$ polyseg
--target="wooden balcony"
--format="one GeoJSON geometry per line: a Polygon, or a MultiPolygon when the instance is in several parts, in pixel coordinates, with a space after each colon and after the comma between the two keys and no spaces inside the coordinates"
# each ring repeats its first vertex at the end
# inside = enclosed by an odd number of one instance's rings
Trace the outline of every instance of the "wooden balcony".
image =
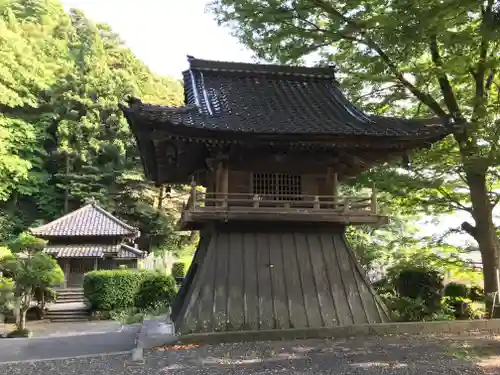
{"type": "Polygon", "coordinates": [[[258,195],[244,194],[202,193],[193,189],[187,203],[185,204],[179,224],[179,230],[194,230],[203,228],[207,223],[220,222],[268,222],[325,223],[349,225],[356,224],[381,225],[388,223],[388,217],[378,214],[376,196],[375,192],[370,196],[343,196],[279,195],[258,195]]]}

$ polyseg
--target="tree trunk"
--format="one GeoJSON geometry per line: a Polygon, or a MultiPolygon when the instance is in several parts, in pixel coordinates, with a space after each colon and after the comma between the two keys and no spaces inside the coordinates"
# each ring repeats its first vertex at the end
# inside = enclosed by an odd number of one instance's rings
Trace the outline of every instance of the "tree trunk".
{"type": "Polygon", "coordinates": [[[28,309],[28,308],[25,307],[23,305],[19,310],[19,318],[17,326],[17,330],[19,331],[27,329],[26,328],[26,317],[28,309]]]}
{"type": "MultiPolygon", "coordinates": [[[[497,236],[495,227],[493,222],[492,207],[489,199],[485,173],[467,172],[466,176],[470,191],[472,207],[472,215],[475,221],[475,227],[472,234],[478,244],[482,259],[485,295],[493,295],[490,293],[498,292],[497,277],[497,269],[500,265],[499,260],[500,242],[497,236]]],[[[491,303],[487,303],[488,309],[491,312],[491,303]]],[[[495,316],[500,313],[500,311],[495,311],[495,316]]]]}
{"type": "Polygon", "coordinates": [[[64,203],[64,212],[65,214],[69,213],[69,179],[70,167],[69,160],[69,156],[66,152],[65,163],[65,168],[66,166],[65,173],[65,182],[64,203]]]}

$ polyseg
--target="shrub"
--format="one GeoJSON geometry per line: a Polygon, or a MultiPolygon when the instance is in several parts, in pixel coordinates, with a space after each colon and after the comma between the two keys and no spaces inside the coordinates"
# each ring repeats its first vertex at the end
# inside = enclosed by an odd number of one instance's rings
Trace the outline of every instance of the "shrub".
{"type": "Polygon", "coordinates": [[[56,298],[57,294],[53,289],[49,288],[45,288],[37,287],[33,292],[33,298],[35,299],[42,309],[44,309],[46,304],[54,302],[56,298]]]}
{"type": "Polygon", "coordinates": [[[478,286],[474,286],[470,288],[470,289],[468,297],[469,299],[475,302],[483,302],[485,298],[484,292],[483,288],[482,288],[478,286]]]}
{"type": "Polygon", "coordinates": [[[12,279],[4,277],[0,278],[0,313],[5,313],[9,311],[9,310],[13,308],[14,296],[14,283],[12,279]]]}
{"type": "Polygon", "coordinates": [[[394,292],[394,288],[389,279],[387,278],[383,278],[381,279],[376,281],[372,283],[372,285],[376,292],[381,295],[384,294],[388,294],[386,293],[393,294],[394,292]]]}
{"type": "Polygon", "coordinates": [[[144,309],[152,308],[159,304],[170,305],[176,293],[176,287],[174,279],[170,276],[161,273],[154,272],[146,274],[139,287],[135,300],[135,306],[144,309]]]}
{"type": "Polygon", "coordinates": [[[470,319],[483,319],[486,317],[486,313],[485,304],[480,302],[474,301],[473,301],[468,304],[466,312],[466,316],[470,319]]]}
{"type": "Polygon", "coordinates": [[[442,277],[437,271],[424,268],[415,268],[411,269],[404,269],[397,274],[394,281],[394,286],[400,297],[405,297],[421,301],[425,306],[427,312],[432,313],[438,311],[441,307],[440,303],[443,287],[442,277]]]}
{"type": "Polygon", "coordinates": [[[44,310],[39,306],[33,306],[29,307],[26,313],[26,319],[29,321],[38,320],[42,320],[44,316],[44,310]]]}
{"type": "Polygon", "coordinates": [[[447,284],[444,289],[444,295],[448,297],[456,297],[467,298],[469,294],[469,290],[467,286],[463,284],[459,283],[452,283],[454,282],[447,284]]]}
{"type": "Polygon", "coordinates": [[[393,297],[383,299],[389,309],[394,320],[399,321],[411,322],[418,321],[445,320],[454,320],[454,311],[446,303],[440,303],[437,308],[429,309],[421,298],[414,299],[407,297],[403,297],[391,296],[393,297]]]}
{"type": "Polygon", "coordinates": [[[458,296],[459,297],[451,296],[447,296],[443,298],[443,302],[450,307],[456,319],[469,319],[471,310],[470,312],[469,306],[472,301],[466,298],[458,296]]]}
{"type": "Polygon", "coordinates": [[[100,271],[93,271],[86,274],[84,278],[84,294],[91,305],[92,310],[109,310],[129,308],[134,306],[135,297],[145,273],[129,270],[102,270],[100,271]]]}
{"type": "Polygon", "coordinates": [[[177,262],[172,264],[172,276],[175,278],[184,278],[186,273],[185,266],[185,264],[181,262],[177,262]]]}

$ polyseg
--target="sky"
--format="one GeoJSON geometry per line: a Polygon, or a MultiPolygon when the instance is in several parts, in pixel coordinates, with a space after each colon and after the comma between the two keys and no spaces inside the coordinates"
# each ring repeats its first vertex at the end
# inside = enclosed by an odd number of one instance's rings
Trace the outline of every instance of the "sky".
{"type": "Polygon", "coordinates": [[[229,30],[219,26],[212,16],[205,11],[205,6],[209,0],[61,0],[66,9],[75,8],[82,10],[92,21],[106,23],[112,27],[133,51],[138,58],[145,62],[154,73],[176,77],[180,77],[182,71],[188,68],[186,56],[191,54],[194,58],[246,62],[251,62],[253,53],[241,45],[236,38],[232,37],[229,30]]]}

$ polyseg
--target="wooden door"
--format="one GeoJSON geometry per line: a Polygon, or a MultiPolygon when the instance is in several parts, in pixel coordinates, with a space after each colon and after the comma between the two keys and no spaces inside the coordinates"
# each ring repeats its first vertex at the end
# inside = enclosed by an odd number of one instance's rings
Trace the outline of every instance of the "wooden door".
{"type": "Polygon", "coordinates": [[[69,271],[67,286],[70,287],[83,287],[83,281],[85,273],[89,272],[94,270],[94,258],[75,258],[69,260],[70,264],[70,273],[69,271]]]}

